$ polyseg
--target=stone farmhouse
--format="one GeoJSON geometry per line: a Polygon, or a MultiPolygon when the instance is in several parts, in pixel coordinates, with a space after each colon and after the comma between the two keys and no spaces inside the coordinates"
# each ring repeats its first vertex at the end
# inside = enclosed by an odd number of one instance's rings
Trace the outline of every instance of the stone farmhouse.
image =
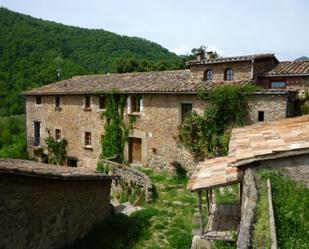
{"type": "Polygon", "coordinates": [[[209,53],[206,58],[199,54],[196,60],[187,62],[187,69],[182,70],[131,73],[77,76],[25,92],[26,102],[26,118],[28,151],[35,157],[41,158],[44,153],[44,139],[51,136],[57,139],[66,138],[68,142],[67,153],[67,166],[95,167],[101,152],[101,140],[104,135],[104,121],[101,117],[105,107],[106,94],[112,90],[127,97],[127,102],[124,115],[125,121],[132,117],[136,120],[129,136],[129,140],[125,148],[125,157],[130,163],[141,164],[151,167],[170,169],[176,162],[189,169],[196,164],[190,154],[177,139],[178,127],[191,111],[202,112],[208,104],[197,97],[199,91],[208,91],[217,86],[228,84],[237,85],[256,84],[267,89],[249,95],[249,123],[275,120],[295,115],[295,105],[297,98],[297,92],[303,92],[309,85],[309,62],[279,62],[273,54],[263,54],[212,59],[209,53]]]}

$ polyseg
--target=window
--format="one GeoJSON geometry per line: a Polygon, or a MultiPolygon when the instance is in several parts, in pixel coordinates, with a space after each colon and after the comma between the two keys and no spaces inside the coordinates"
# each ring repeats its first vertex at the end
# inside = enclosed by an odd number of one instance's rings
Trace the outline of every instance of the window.
{"type": "Polygon", "coordinates": [[[62,136],[61,138],[61,130],[59,129],[55,129],[55,138],[57,141],[61,140],[62,136]]]}
{"type": "Polygon", "coordinates": [[[42,96],[36,96],[35,99],[35,104],[37,105],[41,105],[42,103],[42,96]]]}
{"type": "Polygon", "coordinates": [[[213,80],[213,75],[212,70],[209,69],[205,71],[204,74],[203,80],[206,81],[213,80]]]}
{"type": "Polygon", "coordinates": [[[232,81],[234,77],[234,73],[232,69],[231,68],[227,68],[229,69],[226,69],[224,77],[224,80],[228,81],[232,81]]]}
{"type": "Polygon", "coordinates": [[[91,134],[91,132],[85,132],[85,147],[92,147],[91,134]]]}
{"type": "Polygon", "coordinates": [[[271,82],[271,88],[286,88],[286,82],[282,81],[279,81],[275,82],[271,82]]]}
{"type": "Polygon", "coordinates": [[[134,113],[139,113],[141,110],[141,96],[140,96],[134,95],[136,96],[131,96],[131,112],[134,113]]]}
{"type": "Polygon", "coordinates": [[[77,167],[77,165],[78,159],[73,157],[67,157],[67,166],[73,167],[77,167]]]}
{"type": "Polygon", "coordinates": [[[40,122],[36,121],[34,121],[33,125],[34,123],[34,146],[39,146],[40,144],[40,122]]]}
{"type": "Polygon", "coordinates": [[[87,109],[91,109],[91,96],[85,96],[84,101],[84,108],[87,109]]]}
{"type": "Polygon", "coordinates": [[[61,101],[60,102],[60,98],[61,97],[57,96],[55,98],[55,107],[56,109],[60,109],[61,101]]]}
{"type": "Polygon", "coordinates": [[[259,122],[263,122],[264,120],[264,111],[259,111],[258,114],[258,120],[259,122]]]}
{"type": "Polygon", "coordinates": [[[181,121],[183,121],[188,118],[190,114],[192,111],[192,104],[190,103],[182,103],[181,106],[181,121]]]}
{"type": "Polygon", "coordinates": [[[99,109],[101,110],[106,108],[106,96],[104,95],[100,95],[99,98],[99,109]]]}

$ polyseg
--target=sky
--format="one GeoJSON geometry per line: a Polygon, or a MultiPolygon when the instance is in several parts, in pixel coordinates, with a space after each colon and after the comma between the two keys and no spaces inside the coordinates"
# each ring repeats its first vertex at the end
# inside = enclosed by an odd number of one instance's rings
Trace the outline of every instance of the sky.
{"type": "Polygon", "coordinates": [[[275,53],[279,60],[292,60],[302,56],[309,56],[309,0],[170,0],[77,0],[0,0],[0,6],[31,16],[64,24],[88,28],[102,29],[124,35],[141,37],[153,41],[178,54],[190,53],[190,49],[206,45],[210,51],[216,50],[221,56],[230,56],[260,53],[275,53]]]}

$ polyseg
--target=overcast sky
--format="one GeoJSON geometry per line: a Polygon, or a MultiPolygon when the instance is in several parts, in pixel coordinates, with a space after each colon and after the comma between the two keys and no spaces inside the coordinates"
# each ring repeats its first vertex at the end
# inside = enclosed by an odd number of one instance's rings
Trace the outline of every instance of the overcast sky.
{"type": "Polygon", "coordinates": [[[15,11],[44,19],[81,27],[105,29],[123,35],[142,37],[155,42],[178,54],[185,54],[195,47],[205,45],[225,56],[241,55],[259,53],[271,52],[275,53],[279,60],[291,60],[304,55],[309,57],[309,0],[151,0],[68,0],[0,0],[0,5],[15,11]]]}

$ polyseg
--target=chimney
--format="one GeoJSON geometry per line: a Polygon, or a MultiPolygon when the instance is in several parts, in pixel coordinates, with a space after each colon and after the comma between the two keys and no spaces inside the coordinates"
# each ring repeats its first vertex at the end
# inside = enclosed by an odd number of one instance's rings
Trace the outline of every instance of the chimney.
{"type": "Polygon", "coordinates": [[[199,52],[196,54],[197,58],[198,63],[199,62],[204,59],[205,59],[205,55],[204,52],[199,52]]]}
{"type": "Polygon", "coordinates": [[[214,52],[212,51],[207,51],[207,59],[209,60],[213,58],[213,56],[214,52]]]}

